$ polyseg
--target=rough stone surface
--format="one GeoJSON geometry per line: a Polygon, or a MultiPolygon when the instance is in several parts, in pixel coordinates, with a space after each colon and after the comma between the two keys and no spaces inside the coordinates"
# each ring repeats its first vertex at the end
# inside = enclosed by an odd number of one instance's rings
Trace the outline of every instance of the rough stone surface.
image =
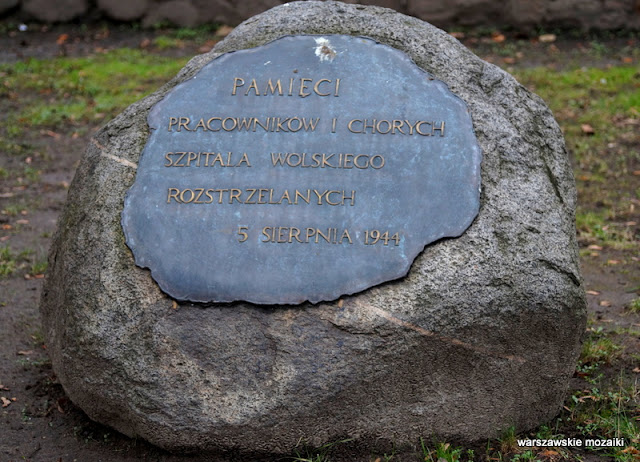
{"type": "Polygon", "coordinates": [[[199,11],[192,3],[186,0],[171,0],[155,7],[150,10],[150,14],[145,17],[143,22],[145,26],[151,26],[167,21],[175,25],[182,27],[192,27],[204,23],[204,18],[200,16],[199,11]]]}
{"type": "MultiPolygon", "coordinates": [[[[346,3],[382,6],[415,16],[441,27],[470,26],[516,27],[533,29],[542,26],[567,28],[596,29],[640,28],[640,0],[509,0],[505,2],[497,2],[490,0],[452,0],[445,2],[438,0],[350,0],[346,3]]],[[[102,12],[112,19],[121,20],[136,20],[140,18],[141,5],[149,3],[142,21],[145,26],[153,26],[162,20],[181,26],[193,26],[205,23],[237,24],[249,17],[285,2],[284,0],[181,0],[177,8],[166,10],[160,15],[159,11],[168,0],[98,0],[97,5],[98,11],[92,11],[91,17],[95,18],[102,12]]],[[[54,2],[46,0],[3,0],[7,4],[36,4],[36,7],[25,8],[35,19],[47,22],[68,20],[64,19],[43,19],[39,9],[44,5],[49,16],[66,17],[68,9],[67,2],[54,2]]],[[[11,9],[1,9],[4,2],[0,1],[0,15],[11,9]]]]}
{"type": "Polygon", "coordinates": [[[554,1],[532,0],[512,0],[505,2],[497,2],[490,0],[452,0],[448,2],[441,2],[434,0],[407,0],[406,6],[403,12],[418,17],[442,27],[449,27],[458,25],[469,26],[486,25],[524,27],[531,27],[544,25],[557,27],[589,29],[636,28],[640,27],[640,8],[636,0],[558,0],[554,1]]]}
{"type": "Polygon", "coordinates": [[[49,257],[49,271],[42,299],[43,324],[54,369],[70,398],[94,419],[169,449],[287,453],[302,439],[314,445],[350,436],[364,442],[412,443],[434,434],[446,439],[476,440],[494,436],[511,424],[520,432],[553,417],[559,410],[575,365],[586,315],[575,237],[575,187],[561,132],[545,104],[500,69],[477,58],[447,34],[419,20],[386,9],[329,2],[288,3],[244,22],[209,54],[194,57],[172,82],[129,108],[96,134],[79,166],[49,257]],[[468,103],[478,141],[483,151],[481,208],[478,217],[462,237],[435,242],[417,257],[407,277],[334,302],[299,306],[257,306],[244,303],[203,305],[177,304],[161,292],[146,270],[136,267],[120,224],[124,195],[134,181],[138,161],[148,136],[146,120],[150,108],[175,86],[221,53],[257,46],[286,34],[361,34],[401,50],[468,103]]]}
{"type": "Polygon", "coordinates": [[[51,23],[69,21],[82,15],[88,11],[88,4],[87,0],[58,0],[54,2],[47,0],[24,0],[22,6],[24,11],[39,21],[51,23]]]}
{"type": "Polygon", "coordinates": [[[109,18],[121,21],[133,21],[141,18],[147,10],[149,6],[149,0],[129,0],[125,1],[119,0],[97,0],[98,8],[104,12],[109,18]]]}

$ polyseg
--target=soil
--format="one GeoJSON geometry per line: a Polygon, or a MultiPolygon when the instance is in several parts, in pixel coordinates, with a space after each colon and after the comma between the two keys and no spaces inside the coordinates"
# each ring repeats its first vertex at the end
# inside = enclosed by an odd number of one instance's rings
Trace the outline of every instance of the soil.
{"type": "MultiPolygon", "coordinates": [[[[0,461],[152,461],[215,460],[209,457],[169,454],[140,440],[129,438],[109,428],[93,422],[67,398],[50,365],[42,333],[38,308],[43,279],[41,274],[29,275],[29,268],[21,268],[9,277],[0,277],[0,395],[7,400],[0,409],[0,461]]],[[[91,135],[99,127],[92,127],[85,135],[73,137],[50,132],[32,133],[28,141],[42,155],[21,157],[1,155],[2,167],[10,168],[22,163],[32,165],[42,172],[39,181],[16,186],[0,181],[0,210],[10,203],[26,204],[24,212],[13,216],[0,214],[0,246],[8,245],[16,251],[26,248],[33,249],[41,260],[45,257],[75,169],[91,135]]],[[[58,26],[54,27],[30,26],[26,32],[20,32],[9,24],[0,29],[0,62],[14,62],[32,57],[45,58],[63,55],[80,56],[118,47],[142,47],[163,31],[145,31],[119,27],[58,26]],[[62,45],[55,43],[62,34],[70,36],[62,45]]],[[[640,292],[640,268],[638,256],[622,250],[595,250],[585,254],[581,261],[592,322],[591,328],[640,330],[640,313],[631,314],[625,308],[640,292]]],[[[482,57],[504,66],[550,65],[560,67],[579,59],[585,66],[605,66],[614,62],[619,63],[624,47],[629,47],[629,39],[617,37],[600,39],[609,52],[605,56],[580,52],[580,46],[589,47],[586,39],[558,37],[551,45],[534,40],[515,40],[512,54],[495,53],[496,34],[483,38],[472,37],[463,41],[482,57]]],[[[640,338],[637,334],[623,337],[625,352],[605,372],[614,378],[622,369],[629,371],[639,366],[640,338]]],[[[160,55],[191,56],[203,51],[203,41],[184,41],[182,47],[151,51],[160,55]]],[[[397,452],[391,460],[419,460],[417,449],[397,452]]],[[[348,454],[336,454],[333,460],[350,460],[348,454]]],[[[0,107],[4,112],[13,109],[3,101],[0,107]]],[[[578,388],[584,385],[577,377],[573,385],[578,388]]],[[[587,460],[606,460],[589,454],[587,460]]]]}

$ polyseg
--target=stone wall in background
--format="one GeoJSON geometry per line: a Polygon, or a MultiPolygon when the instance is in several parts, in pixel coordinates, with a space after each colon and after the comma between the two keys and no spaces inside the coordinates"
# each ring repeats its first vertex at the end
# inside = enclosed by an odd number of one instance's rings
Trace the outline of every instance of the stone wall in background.
{"type": "MultiPolygon", "coordinates": [[[[502,3],[491,0],[450,0],[446,2],[439,0],[346,0],[347,2],[388,7],[400,12],[420,18],[440,27],[449,28],[457,26],[512,26],[517,28],[552,27],[607,30],[625,28],[640,29],[640,0],[506,0],[502,3]]],[[[0,16],[14,15],[24,21],[35,21],[51,23],[79,20],[91,20],[108,19],[118,21],[140,21],[145,27],[167,22],[183,27],[212,23],[235,25],[254,15],[285,2],[277,0],[56,0],[0,0],[0,16]]]]}

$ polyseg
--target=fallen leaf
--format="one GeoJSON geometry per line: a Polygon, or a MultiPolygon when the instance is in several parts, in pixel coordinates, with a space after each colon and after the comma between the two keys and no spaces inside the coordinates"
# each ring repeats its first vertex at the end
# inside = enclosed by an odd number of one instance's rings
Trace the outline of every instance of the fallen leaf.
{"type": "Polygon", "coordinates": [[[223,25],[216,31],[216,35],[221,37],[225,37],[230,34],[233,30],[233,28],[229,26],[225,25],[223,25]]]}
{"type": "Polygon", "coordinates": [[[24,355],[26,356],[31,355],[35,352],[32,350],[21,350],[16,353],[19,355],[24,355]]]}
{"type": "Polygon", "coordinates": [[[176,301],[174,300],[172,303],[172,309],[177,309],[178,307],[178,305],[176,301]]]}
{"type": "Polygon", "coordinates": [[[9,238],[10,240],[10,236],[4,236],[0,238],[0,242],[4,242],[8,240],[9,238]]]}
{"type": "Polygon", "coordinates": [[[551,450],[545,450],[540,453],[540,455],[543,457],[551,458],[559,455],[559,453],[555,451],[551,450]]]}
{"type": "Polygon", "coordinates": [[[633,175],[636,176],[640,176],[640,170],[635,170],[634,172],[633,170],[633,175]]]}
{"type": "Polygon", "coordinates": [[[453,31],[455,32],[450,32],[449,35],[450,35],[457,39],[462,39],[465,37],[465,33],[460,31],[453,31]]]}
{"type": "Polygon", "coordinates": [[[607,264],[612,265],[616,265],[620,263],[620,262],[621,261],[612,259],[607,261],[607,264]]]}
{"type": "MultiPolygon", "coordinates": [[[[14,196],[14,194],[12,193],[0,193],[0,198],[9,198],[14,196]]],[[[640,171],[638,171],[638,174],[640,174],[640,171]]]]}
{"type": "Polygon", "coordinates": [[[43,130],[40,132],[44,135],[50,136],[51,137],[55,139],[59,139],[61,136],[61,135],[57,133],[50,130],[43,130]]]}
{"type": "Polygon", "coordinates": [[[144,49],[145,48],[149,47],[151,44],[151,40],[147,38],[143,39],[145,40],[142,40],[139,46],[144,49]]]}
{"type": "Polygon", "coordinates": [[[343,299],[339,299],[338,304],[337,303],[338,308],[342,308],[344,304],[344,303],[343,299]]]}
{"type": "Polygon", "coordinates": [[[199,49],[199,52],[204,53],[210,51],[217,42],[216,40],[209,40],[203,44],[199,49]]]}
{"type": "Polygon", "coordinates": [[[502,34],[497,32],[492,34],[492,41],[496,43],[501,43],[505,41],[506,39],[506,37],[502,34]]]}
{"type": "Polygon", "coordinates": [[[22,210],[21,212],[20,210],[20,214],[24,216],[26,216],[28,214],[27,210],[22,210]]]}
{"type": "Polygon", "coordinates": [[[640,367],[635,367],[635,368],[631,370],[635,373],[640,373],[640,367]]]}
{"type": "Polygon", "coordinates": [[[596,132],[590,124],[582,124],[581,127],[582,132],[585,134],[590,135],[592,135],[596,132]]]}
{"type": "Polygon", "coordinates": [[[598,245],[590,245],[589,244],[588,249],[592,250],[596,250],[600,251],[603,250],[603,247],[598,245]]]}
{"type": "Polygon", "coordinates": [[[5,408],[11,404],[11,401],[9,400],[5,397],[0,397],[0,401],[2,401],[2,407],[5,408]]]}
{"type": "Polygon", "coordinates": [[[629,57],[623,57],[622,59],[623,63],[629,64],[633,62],[633,58],[629,57]]]}
{"type": "Polygon", "coordinates": [[[600,295],[600,292],[593,290],[589,290],[585,292],[589,295],[593,295],[595,296],[600,295]]]}
{"type": "Polygon", "coordinates": [[[57,46],[58,45],[62,45],[68,40],[69,36],[69,35],[65,33],[60,35],[59,35],[56,41],[57,46]]]}
{"type": "Polygon", "coordinates": [[[34,275],[32,276],[36,279],[42,279],[46,276],[45,275],[41,273],[39,274],[34,275]]]}
{"type": "Polygon", "coordinates": [[[21,219],[16,221],[16,224],[22,224],[22,225],[30,223],[28,222],[30,221],[25,219],[21,219]]]}
{"type": "Polygon", "coordinates": [[[0,226],[1,229],[4,230],[11,230],[13,228],[12,225],[6,224],[4,224],[0,226]]]}
{"type": "Polygon", "coordinates": [[[512,57],[506,57],[502,60],[507,64],[514,64],[516,61],[516,59],[512,57]]]}
{"type": "Polygon", "coordinates": [[[625,226],[636,226],[637,224],[637,222],[633,221],[629,221],[625,223],[625,226]]]}
{"type": "Polygon", "coordinates": [[[612,305],[611,301],[603,300],[599,302],[599,305],[605,307],[611,307],[612,305]]]}
{"type": "Polygon", "coordinates": [[[551,43],[556,41],[557,37],[555,34],[543,34],[538,37],[538,38],[540,42],[547,43],[551,43]]]}
{"type": "Polygon", "coordinates": [[[0,384],[0,390],[6,391],[10,391],[8,390],[10,389],[2,384],[0,384]]]}

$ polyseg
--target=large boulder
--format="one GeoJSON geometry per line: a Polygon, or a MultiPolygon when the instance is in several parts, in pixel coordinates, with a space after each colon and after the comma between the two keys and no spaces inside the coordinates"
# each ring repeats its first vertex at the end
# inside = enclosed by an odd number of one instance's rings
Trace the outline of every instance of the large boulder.
{"type": "Polygon", "coordinates": [[[301,440],[317,445],[344,437],[401,444],[432,435],[469,441],[492,437],[511,425],[523,431],[553,417],[560,409],[574,368],[586,315],[575,236],[575,185],[561,132],[546,104],[498,68],[479,59],[452,37],[425,22],[383,8],[310,1],[282,5],[244,22],[208,54],[195,57],[168,85],[130,107],[95,135],[76,173],[53,245],[41,307],[48,348],[56,374],[70,398],[95,420],[168,449],[287,453],[301,440]],[[136,266],[120,225],[125,195],[135,180],[137,166],[149,135],[147,117],[151,108],[181,82],[194,76],[207,63],[224,53],[255,47],[288,34],[342,34],[368,37],[406,53],[420,67],[444,83],[468,105],[477,141],[483,152],[479,215],[462,236],[432,243],[416,258],[407,276],[335,301],[301,305],[203,304],[177,302],[162,292],[147,270],[136,266]]]}
{"type": "Polygon", "coordinates": [[[24,0],[22,4],[23,11],[38,21],[50,23],[70,21],[86,13],[89,7],[87,0],[59,0],[55,2],[47,0],[24,0]]]}
{"type": "Polygon", "coordinates": [[[149,0],[129,0],[125,1],[121,0],[97,0],[97,7],[106,14],[109,18],[120,21],[132,21],[140,19],[142,17],[149,7],[149,0]]]}

